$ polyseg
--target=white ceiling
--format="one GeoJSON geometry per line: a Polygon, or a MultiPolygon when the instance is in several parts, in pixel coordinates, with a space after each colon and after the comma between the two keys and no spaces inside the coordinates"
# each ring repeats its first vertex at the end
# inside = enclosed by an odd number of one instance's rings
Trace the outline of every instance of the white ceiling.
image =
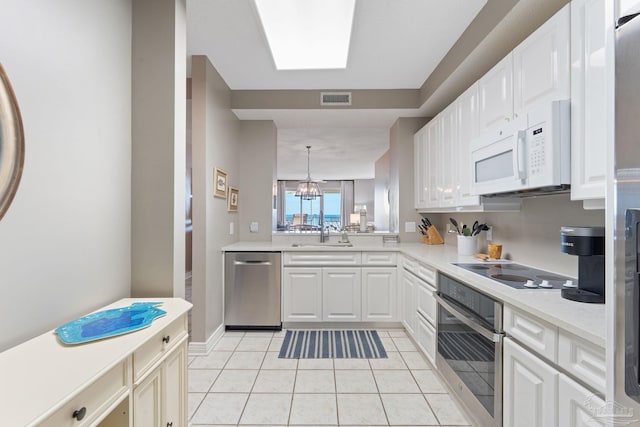
{"type": "Polygon", "coordinates": [[[306,178],[307,174],[307,145],[311,145],[310,164],[310,175],[313,180],[366,179],[374,178],[374,163],[389,149],[389,130],[385,128],[299,128],[297,129],[278,129],[278,150],[277,154],[278,172],[278,179],[299,180],[306,178]]]}
{"type": "MultiPolygon", "coordinates": [[[[277,71],[275,66],[252,0],[187,0],[188,55],[206,55],[232,90],[295,89],[416,89],[420,87],[487,1],[485,0],[357,0],[348,64],[346,70],[277,71]]],[[[306,166],[306,157],[294,159],[280,152],[303,153],[308,140],[314,140],[312,152],[312,178],[323,179],[320,170],[314,172],[314,151],[337,155],[350,159],[349,166],[354,175],[373,177],[371,160],[363,152],[379,152],[379,139],[384,132],[388,147],[388,129],[399,116],[419,116],[421,111],[417,110],[251,110],[235,111],[240,119],[273,119],[279,130],[278,178],[299,173],[300,165],[306,166]],[[370,151],[365,141],[372,141],[370,151]],[[286,144],[286,149],[280,148],[280,144],[286,144]]],[[[326,176],[333,176],[346,170],[334,160],[335,170],[326,170],[326,176]]],[[[318,170],[330,167],[322,164],[322,154],[318,154],[318,170]]],[[[303,176],[297,175],[295,180],[306,177],[306,169],[303,176]]]]}

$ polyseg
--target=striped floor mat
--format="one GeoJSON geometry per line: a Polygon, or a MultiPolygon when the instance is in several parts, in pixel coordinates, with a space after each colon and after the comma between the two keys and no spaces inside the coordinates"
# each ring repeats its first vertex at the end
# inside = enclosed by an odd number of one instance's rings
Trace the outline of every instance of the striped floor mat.
{"type": "Polygon", "coordinates": [[[387,358],[386,352],[378,334],[375,330],[287,330],[278,358],[306,359],[317,358],[387,358]]]}

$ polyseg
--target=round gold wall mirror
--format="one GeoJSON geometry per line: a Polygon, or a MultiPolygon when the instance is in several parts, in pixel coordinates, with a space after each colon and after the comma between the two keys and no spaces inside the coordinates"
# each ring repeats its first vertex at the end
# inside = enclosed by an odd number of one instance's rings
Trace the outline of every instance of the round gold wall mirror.
{"type": "Polygon", "coordinates": [[[20,112],[12,86],[2,65],[0,63],[0,219],[4,216],[16,193],[20,180],[24,163],[24,137],[23,126],[20,112]]]}

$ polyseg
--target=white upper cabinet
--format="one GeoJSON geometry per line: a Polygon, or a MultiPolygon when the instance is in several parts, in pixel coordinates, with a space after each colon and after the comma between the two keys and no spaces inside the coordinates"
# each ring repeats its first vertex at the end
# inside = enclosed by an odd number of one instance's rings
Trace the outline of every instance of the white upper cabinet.
{"type": "Polygon", "coordinates": [[[476,82],[458,98],[455,103],[458,113],[458,139],[457,168],[458,173],[457,186],[457,206],[472,206],[480,204],[480,197],[476,195],[471,195],[472,174],[471,157],[471,151],[470,147],[471,143],[478,135],[478,85],[476,82]]]}
{"type": "Polygon", "coordinates": [[[514,90],[513,97],[514,116],[518,116],[529,111],[539,105],[550,101],[570,98],[570,69],[569,65],[570,51],[570,5],[566,5],[513,50],[513,86],[514,90]]]}
{"type": "Polygon", "coordinates": [[[628,15],[640,12],[640,0],[615,0],[615,15],[616,13],[615,19],[616,21],[620,18],[628,15]]]}
{"type": "Polygon", "coordinates": [[[426,154],[426,169],[427,207],[432,208],[440,207],[442,192],[442,188],[440,172],[442,167],[442,154],[440,134],[440,116],[437,116],[428,123],[427,127],[426,154]]]}
{"type": "MultiPolygon", "coordinates": [[[[566,5],[533,33],[417,133],[414,140],[414,163],[415,209],[430,211],[481,210],[501,209],[518,210],[520,204],[498,205],[471,193],[472,179],[471,144],[474,139],[507,123],[543,104],[556,100],[570,99],[572,93],[571,74],[571,5],[566,5]]],[[[599,173],[588,165],[589,173],[599,173]]],[[[605,158],[597,153],[596,158],[605,158]]]]}
{"type": "Polygon", "coordinates": [[[427,124],[414,135],[414,204],[416,209],[421,209],[427,206],[428,179],[426,174],[427,170],[425,162],[426,162],[427,124]]]}
{"type": "Polygon", "coordinates": [[[510,121],[513,115],[513,58],[511,53],[497,64],[478,81],[479,101],[479,131],[482,132],[498,124],[510,121]]]}
{"type": "Polygon", "coordinates": [[[456,202],[458,178],[458,170],[460,166],[458,163],[458,125],[457,109],[454,102],[440,114],[440,133],[441,161],[439,174],[441,190],[440,203],[440,207],[451,207],[456,206],[456,202]]]}
{"type": "Polygon", "coordinates": [[[613,4],[605,0],[574,0],[571,5],[571,170],[571,197],[575,200],[604,199],[606,184],[606,169],[607,145],[613,143],[613,127],[611,122],[613,115],[613,45],[613,4]]]}

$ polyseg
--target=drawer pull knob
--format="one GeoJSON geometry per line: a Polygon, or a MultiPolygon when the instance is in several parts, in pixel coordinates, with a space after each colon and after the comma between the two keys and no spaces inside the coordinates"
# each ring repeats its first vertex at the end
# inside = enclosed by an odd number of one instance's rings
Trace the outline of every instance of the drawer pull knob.
{"type": "Polygon", "coordinates": [[[164,343],[168,344],[170,340],[170,336],[168,334],[166,337],[165,335],[162,339],[163,343],[164,343]]]}
{"type": "Polygon", "coordinates": [[[83,407],[79,409],[74,411],[72,417],[78,420],[79,421],[83,419],[85,417],[86,413],[86,407],[83,407]]]}

